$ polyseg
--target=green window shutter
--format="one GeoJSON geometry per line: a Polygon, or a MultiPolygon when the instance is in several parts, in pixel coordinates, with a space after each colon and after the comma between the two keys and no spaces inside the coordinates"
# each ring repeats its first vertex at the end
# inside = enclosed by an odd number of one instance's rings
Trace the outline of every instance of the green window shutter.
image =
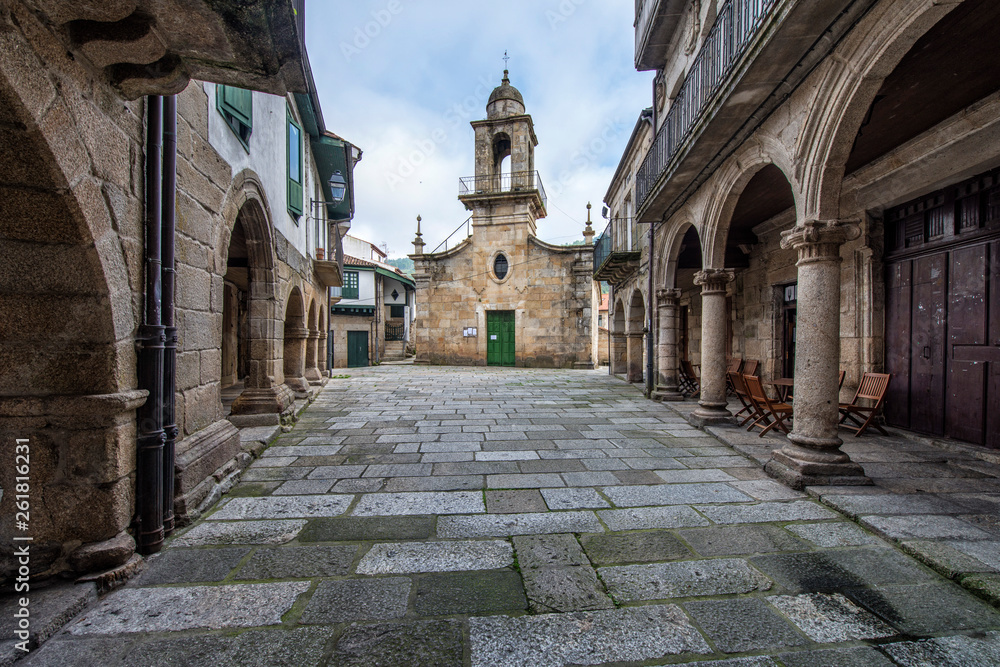
{"type": "Polygon", "coordinates": [[[342,299],[359,299],[359,273],[356,271],[345,271],[342,290],[342,299]]]}
{"type": "Polygon", "coordinates": [[[287,180],[288,184],[287,201],[287,209],[296,217],[301,216],[303,212],[303,154],[301,126],[295,121],[289,112],[287,119],[287,180]]]}
{"type": "Polygon", "coordinates": [[[217,109],[245,149],[249,152],[249,141],[252,131],[252,91],[224,85],[216,85],[216,92],[217,109]]]}
{"type": "Polygon", "coordinates": [[[252,128],[252,92],[247,90],[230,86],[219,85],[218,103],[221,111],[228,113],[244,125],[252,128]]]}

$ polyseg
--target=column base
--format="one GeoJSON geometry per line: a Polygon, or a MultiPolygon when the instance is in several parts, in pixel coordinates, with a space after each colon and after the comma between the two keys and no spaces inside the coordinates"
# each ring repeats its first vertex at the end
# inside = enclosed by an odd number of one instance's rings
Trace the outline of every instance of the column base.
{"type": "Polygon", "coordinates": [[[679,392],[676,387],[672,388],[668,387],[657,387],[653,392],[651,396],[652,400],[663,402],[675,402],[684,400],[684,395],[679,392]]]}
{"type": "Polygon", "coordinates": [[[845,474],[822,474],[808,473],[794,466],[787,465],[773,457],[764,467],[766,473],[777,480],[794,489],[801,490],[808,486],[864,486],[873,484],[872,480],[865,476],[863,470],[859,473],[853,470],[851,466],[847,466],[841,472],[845,474]]]}
{"type": "Polygon", "coordinates": [[[293,378],[285,377],[285,384],[294,394],[309,393],[309,381],[304,377],[297,377],[293,378]]]}
{"type": "Polygon", "coordinates": [[[725,425],[734,423],[734,418],[731,412],[724,406],[711,406],[701,405],[688,415],[687,420],[691,425],[701,428],[711,425],[725,425]]]}
{"type": "Polygon", "coordinates": [[[850,460],[848,455],[839,450],[840,438],[825,442],[826,447],[814,448],[794,442],[798,439],[815,446],[820,440],[792,433],[789,437],[790,442],[780,449],[773,452],[771,460],[765,465],[765,472],[793,488],[798,489],[813,485],[829,486],[834,485],[869,485],[873,482],[866,477],[862,466],[850,460]]]}
{"type": "Polygon", "coordinates": [[[289,408],[294,400],[291,389],[285,385],[279,385],[274,387],[264,389],[258,388],[247,388],[237,397],[232,406],[231,415],[281,414],[289,408]]]}
{"type": "Polygon", "coordinates": [[[306,380],[310,382],[317,382],[321,380],[323,376],[317,367],[306,368],[305,376],[306,380]]]}

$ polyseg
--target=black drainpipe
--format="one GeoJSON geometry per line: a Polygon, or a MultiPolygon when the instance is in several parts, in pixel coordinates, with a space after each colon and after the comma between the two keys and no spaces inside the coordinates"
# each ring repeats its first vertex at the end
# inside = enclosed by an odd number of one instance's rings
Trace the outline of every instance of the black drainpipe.
{"type": "Polygon", "coordinates": [[[165,437],[162,461],[162,502],[164,535],[168,535],[174,530],[174,470],[175,448],[178,432],[175,410],[177,332],[174,319],[175,271],[175,236],[176,218],[175,214],[176,180],[176,96],[163,97],[163,151],[162,196],[161,208],[162,212],[162,314],[165,331],[165,343],[163,369],[163,402],[162,419],[165,437]]]}
{"type": "Polygon", "coordinates": [[[158,552],[164,540],[163,517],[162,477],[164,437],[162,418],[164,354],[165,336],[161,316],[161,184],[162,97],[150,95],[147,99],[147,137],[145,175],[146,219],[145,223],[146,279],[144,302],[144,319],[137,336],[138,358],[137,363],[139,388],[148,391],[148,399],[137,410],[136,513],[136,534],[139,553],[146,554],[158,552]]]}

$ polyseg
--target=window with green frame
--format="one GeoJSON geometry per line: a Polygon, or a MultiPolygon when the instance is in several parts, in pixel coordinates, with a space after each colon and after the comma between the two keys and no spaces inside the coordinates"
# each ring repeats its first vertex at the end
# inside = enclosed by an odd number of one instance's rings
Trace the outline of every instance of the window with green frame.
{"type": "Polygon", "coordinates": [[[345,271],[342,290],[342,299],[359,299],[359,272],[355,271],[345,271]]]}
{"type": "Polygon", "coordinates": [[[286,110],[287,118],[287,209],[296,219],[303,214],[303,142],[301,127],[292,116],[290,111],[286,110]]]}
{"type": "Polygon", "coordinates": [[[245,149],[249,152],[249,141],[252,131],[252,121],[253,117],[252,108],[252,91],[220,84],[216,86],[216,104],[218,110],[245,149]]]}
{"type": "Polygon", "coordinates": [[[390,317],[395,319],[398,318],[405,318],[405,305],[390,305],[390,317]]]}

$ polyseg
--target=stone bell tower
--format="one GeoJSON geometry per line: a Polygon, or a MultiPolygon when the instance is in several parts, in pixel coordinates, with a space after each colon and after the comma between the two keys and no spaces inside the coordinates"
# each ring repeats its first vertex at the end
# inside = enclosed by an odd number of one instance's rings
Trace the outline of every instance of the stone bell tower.
{"type": "Polygon", "coordinates": [[[529,235],[534,236],[536,232],[535,220],[546,216],[546,197],[534,163],[534,149],[538,142],[531,117],[526,113],[522,94],[510,84],[509,73],[505,68],[501,85],[494,89],[488,100],[486,119],[471,122],[475,132],[475,176],[462,179],[459,199],[473,215],[473,226],[525,224],[529,235]],[[500,171],[504,161],[509,156],[509,171],[500,171]]]}

